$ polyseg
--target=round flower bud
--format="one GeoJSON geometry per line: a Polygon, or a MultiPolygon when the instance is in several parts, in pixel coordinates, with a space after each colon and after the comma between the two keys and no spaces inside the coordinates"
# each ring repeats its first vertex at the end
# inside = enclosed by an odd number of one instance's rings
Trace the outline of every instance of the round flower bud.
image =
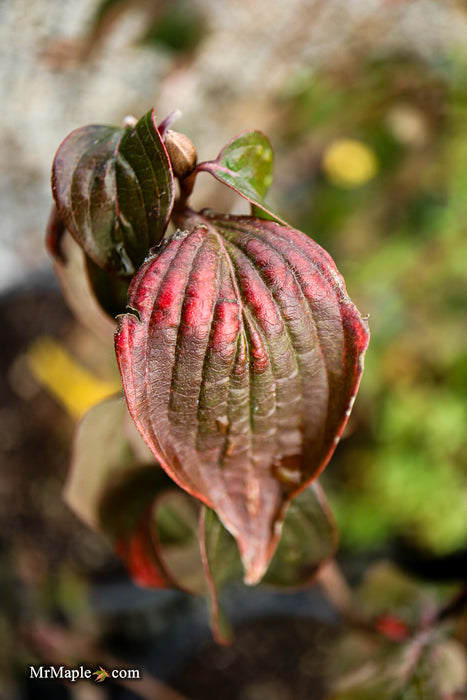
{"type": "Polygon", "coordinates": [[[174,174],[180,181],[185,178],[196,168],[197,158],[196,148],[188,137],[184,134],[168,130],[164,138],[164,143],[171,162],[174,174]]]}

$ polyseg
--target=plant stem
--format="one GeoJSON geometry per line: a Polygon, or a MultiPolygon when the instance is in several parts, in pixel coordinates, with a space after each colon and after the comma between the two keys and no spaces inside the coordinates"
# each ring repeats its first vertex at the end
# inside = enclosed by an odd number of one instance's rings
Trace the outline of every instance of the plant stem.
{"type": "Polygon", "coordinates": [[[323,565],[320,569],[317,575],[316,581],[323,591],[334,609],[345,619],[348,619],[355,616],[355,606],[352,592],[340,568],[333,559],[323,565]]]}
{"type": "Polygon", "coordinates": [[[195,170],[186,177],[180,180],[179,181],[180,190],[179,207],[184,208],[192,192],[197,172],[195,170]]]}
{"type": "Polygon", "coordinates": [[[323,565],[320,569],[316,578],[316,582],[322,589],[331,605],[341,618],[345,622],[352,626],[373,634],[376,633],[371,621],[360,608],[356,601],[352,591],[348,584],[346,579],[335,560],[331,560],[323,565]]]}
{"type": "Polygon", "coordinates": [[[438,612],[436,618],[436,622],[442,622],[457,615],[461,615],[467,607],[467,587],[465,587],[457,594],[442,608],[438,612]]]}

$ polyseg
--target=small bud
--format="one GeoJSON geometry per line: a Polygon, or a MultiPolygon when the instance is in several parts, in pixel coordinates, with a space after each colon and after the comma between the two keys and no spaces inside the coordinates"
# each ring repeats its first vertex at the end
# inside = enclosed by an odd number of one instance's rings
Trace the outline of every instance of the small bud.
{"type": "Polygon", "coordinates": [[[134,128],[136,125],[138,120],[132,115],[128,115],[124,117],[123,122],[123,127],[125,128],[129,127],[134,128]]]}
{"type": "Polygon", "coordinates": [[[195,146],[186,135],[174,131],[168,130],[164,138],[164,143],[168,153],[172,166],[174,174],[179,180],[186,178],[195,169],[197,160],[197,154],[195,146]]]}

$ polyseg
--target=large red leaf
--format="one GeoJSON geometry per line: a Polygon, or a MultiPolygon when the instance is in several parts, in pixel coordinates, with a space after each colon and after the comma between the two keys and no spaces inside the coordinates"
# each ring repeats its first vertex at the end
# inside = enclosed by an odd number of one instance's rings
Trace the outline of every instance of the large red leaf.
{"type": "Polygon", "coordinates": [[[280,224],[256,218],[188,213],[185,222],[187,231],[179,232],[140,268],[129,290],[129,305],[135,311],[121,317],[116,337],[116,350],[128,406],[137,427],[163,467],[177,483],[214,510],[237,541],[245,570],[245,582],[254,583],[261,579],[274,552],[288,503],[321,472],[334,450],[349,415],[362,371],[362,359],[369,340],[366,325],[347,295],[342,279],[328,254],[304,234],[280,224]]]}

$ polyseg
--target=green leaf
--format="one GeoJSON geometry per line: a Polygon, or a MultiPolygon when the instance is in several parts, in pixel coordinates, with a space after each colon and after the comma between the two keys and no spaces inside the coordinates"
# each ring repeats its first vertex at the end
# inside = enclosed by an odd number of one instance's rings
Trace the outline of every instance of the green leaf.
{"type": "Polygon", "coordinates": [[[282,223],[281,220],[268,211],[267,211],[255,204],[251,204],[251,216],[264,219],[279,222],[277,223],[282,223]]]}
{"type": "Polygon", "coordinates": [[[261,131],[252,131],[241,134],[230,141],[221,151],[216,160],[200,163],[197,167],[197,171],[205,171],[210,173],[218,180],[232,189],[251,203],[255,208],[254,212],[262,218],[270,218],[281,223],[285,223],[274,214],[264,202],[264,198],[273,180],[273,150],[267,137],[261,131]]]}
{"type": "Polygon", "coordinates": [[[199,522],[200,504],[173,483],[171,488],[158,496],[154,503],[153,514],[153,519],[165,570],[178,587],[193,594],[207,595],[207,585],[199,545],[199,522]]]}
{"type": "Polygon", "coordinates": [[[280,541],[263,581],[268,584],[283,587],[293,587],[309,585],[315,576],[322,564],[332,558],[337,550],[338,540],[337,528],[323,491],[316,480],[312,485],[299,494],[289,505],[283,527],[280,541]]]}
{"type": "Polygon", "coordinates": [[[205,576],[208,584],[211,624],[213,635],[217,642],[223,644],[230,643],[233,638],[233,632],[228,619],[223,612],[220,600],[220,595],[224,586],[233,581],[241,581],[243,569],[237,546],[233,537],[225,528],[213,510],[203,507],[201,512],[199,532],[200,544],[205,576]]]}
{"type": "MultiPolygon", "coordinates": [[[[263,583],[279,587],[295,587],[309,585],[321,565],[335,554],[337,546],[337,530],[323,492],[316,481],[298,496],[289,506],[282,529],[280,542],[263,579],[263,583]]],[[[236,542],[212,510],[205,508],[200,525],[200,541],[205,573],[209,588],[211,609],[211,622],[214,635],[218,641],[225,642],[230,640],[232,635],[228,622],[222,612],[220,597],[223,587],[228,583],[242,580],[242,565],[236,542]]]]}
{"type": "Polygon", "coordinates": [[[205,36],[208,30],[206,20],[200,8],[190,0],[177,0],[167,3],[162,13],[157,13],[156,18],[148,28],[143,38],[145,44],[163,47],[183,55],[195,50],[205,36]]]}
{"type": "Polygon", "coordinates": [[[89,281],[94,297],[104,311],[110,318],[114,319],[120,314],[125,312],[127,304],[127,295],[131,277],[126,277],[114,275],[97,266],[89,256],[86,256],[86,269],[89,281]]]}
{"type": "Polygon", "coordinates": [[[168,156],[151,110],[133,126],[124,129],[108,126],[92,125],[81,128],[71,133],[60,146],[55,157],[52,172],[52,188],[59,214],[65,225],[96,265],[114,273],[125,276],[131,276],[141,264],[151,248],[161,241],[171,214],[174,198],[173,174],[168,156]]]}

